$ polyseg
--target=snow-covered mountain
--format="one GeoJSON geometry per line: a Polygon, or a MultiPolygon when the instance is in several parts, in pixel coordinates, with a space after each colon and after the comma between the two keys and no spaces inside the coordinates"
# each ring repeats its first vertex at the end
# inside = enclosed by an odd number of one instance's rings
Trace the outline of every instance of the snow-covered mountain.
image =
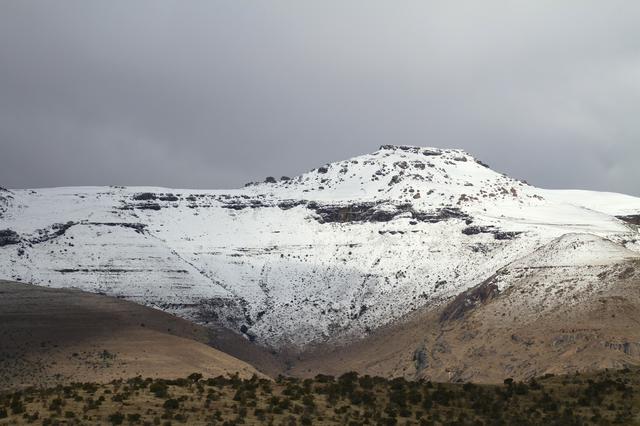
{"type": "MultiPolygon", "coordinates": [[[[402,146],[383,146],[376,152],[320,167],[295,178],[269,178],[241,189],[207,191],[141,187],[81,187],[0,191],[0,277],[54,287],[72,287],[119,296],[203,323],[220,324],[270,347],[300,349],[310,344],[356,339],[419,308],[441,307],[469,289],[491,278],[502,268],[519,260],[525,262],[537,250],[551,243],[560,252],[549,260],[578,254],[590,262],[640,251],[640,199],[619,194],[539,189],[496,172],[464,151],[402,146]],[[584,236],[576,238],[581,249],[573,253],[571,241],[559,238],[567,234],[584,236]],[[607,243],[588,245],[591,237],[607,243]]],[[[500,280],[500,292],[509,287],[509,280],[500,280]]]]}

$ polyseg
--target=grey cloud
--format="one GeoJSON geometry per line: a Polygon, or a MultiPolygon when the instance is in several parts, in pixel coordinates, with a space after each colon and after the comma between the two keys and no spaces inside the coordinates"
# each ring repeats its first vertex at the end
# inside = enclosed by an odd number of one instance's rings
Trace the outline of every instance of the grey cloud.
{"type": "Polygon", "coordinates": [[[640,194],[639,136],[636,113],[640,95],[640,4],[626,1],[403,1],[207,1],[55,1],[7,0],[0,5],[0,185],[11,187],[121,184],[211,188],[236,187],[268,175],[293,175],[324,163],[375,150],[385,143],[464,148],[499,170],[541,186],[586,188],[640,194]]]}

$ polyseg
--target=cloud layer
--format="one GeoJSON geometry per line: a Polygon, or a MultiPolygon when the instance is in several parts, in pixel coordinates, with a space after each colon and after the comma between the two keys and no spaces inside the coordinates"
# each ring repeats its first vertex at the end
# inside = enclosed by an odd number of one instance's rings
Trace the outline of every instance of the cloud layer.
{"type": "Polygon", "coordinates": [[[114,184],[212,188],[236,187],[269,175],[293,175],[319,165],[374,150],[386,143],[462,148],[491,164],[494,168],[542,187],[586,188],[640,194],[640,126],[637,116],[640,96],[640,3],[625,1],[563,1],[330,1],[112,1],[108,2],[8,0],[0,5],[0,186],[13,187],[114,184]]]}

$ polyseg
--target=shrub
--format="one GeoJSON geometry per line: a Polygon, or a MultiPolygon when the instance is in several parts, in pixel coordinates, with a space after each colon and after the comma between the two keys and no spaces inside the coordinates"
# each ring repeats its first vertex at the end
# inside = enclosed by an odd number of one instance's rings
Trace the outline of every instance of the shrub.
{"type": "Polygon", "coordinates": [[[113,424],[111,425],[118,425],[122,424],[125,418],[125,416],[121,413],[119,411],[108,416],[108,420],[113,424]]]}
{"type": "Polygon", "coordinates": [[[302,403],[306,406],[309,407],[313,407],[315,406],[314,397],[311,395],[304,395],[302,399],[302,403]]]}
{"type": "Polygon", "coordinates": [[[468,383],[464,383],[462,388],[465,392],[469,392],[470,393],[476,390],[476,385],[472,384],[474,383],[470,383],[466,382],[468,383]]]}
{"type": "Polygon", "coordinates": [[[266,414],[264,409],[263,409],[258,408],[254,409],[254,415],[259,421],[264,422],[266,418],[266,414]]]}
{"type": "Polygon", "coordinates": [[[410,403],[410,404],[415,405],[419,404],[422,400],[422,395],[415,389],[411,389],[408,394],[408,399],[410,403]]]}
{"type": "Polygon", "coordinates": [[[163,382],[154,382],[154,383],[150,385],[149,389],[155,396],[159,398],[163,398],[168,396],[168,386],[163,382]]]}
{"type": "Polygon", "coordinates": [[[334,381],[334,377],[329,375],[319,374],[317,376],[316,374],[315,381],[318,383],[330,383],[334,381]]]}
{"type": "Polygon", "coordinates": [[[62,405],[62,401],[60,398],[56,398],[52,400],[49,406],[49,410],[52,411],[57,411],[62,405]]]}
{"type": "Polygon", "coordinates": [[[428,394],[426,394],[422,402],[422,407],[427,411],[431,410],[433,406],[433,402],[431,398],[428,394]]]}
{"type": "Polygon", "coordinates": [[[372,389],[374,385],[374,381],[373,378],[368,375],[366,375],[359,378],[359,382],[360,386],[364,389],[372,389]]]}
{"type": "Polygon", "coordinates": [[[174,399],[169,399],[164,402],[163,407],[164,408],[168,410],[174,410],[179,408],[180,406],[180,404],[178,400],[174,399]]]}
{"type": "Polygon", "coordinates": [[[13,414],[20,414],[25,412],[25,408],[22,402],[19,400],[14,399],[13,401],[12,399],[11,405],[10,407],[13,414]]]}
{"type": "Polygon", "coordinates": [[[542,387],[536,380],[534,377],[533,379],[531,379],[529,383],[529,387],[533,390],[540,390],[542,387]]]}
{"type": "Polygon", "coordinates": [[[397,390],[392,390],[390,394],[389,395],[389,401],[401,407],[405,407],[406,405],[406,400],[407,398],[406,393],[404,389],[395,389],[397,390]]]}
{"type": "Polygon", "coordinates": [[[517,395],[524,395],[528,394],[529,390],[527,385],[524,383],[517,383],[514,387],[514,393],[517,395]]]}
{"type": "Polygon", "coordinates": [[[444,406],[448,406],[449,404],[450,396],[448,392],[446,390],[442,389],[438,389],[432,394],[433,401],[439,404],[444,406]]]}
{"type": "Polygon", "coordinates": [[[203,375],[199,373],[193,373],[187,377],[187,378],[193,382],[197,382],[203,378],[203,375]]]}

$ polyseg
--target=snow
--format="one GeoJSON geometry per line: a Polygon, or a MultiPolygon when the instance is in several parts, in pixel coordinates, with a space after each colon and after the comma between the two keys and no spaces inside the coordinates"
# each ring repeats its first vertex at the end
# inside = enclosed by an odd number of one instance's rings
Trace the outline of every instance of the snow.
{"type": "Polygon", "coordinates": [[[514,267],[540,268],[590,266],[606,266],[639,258],[639,254],[609,240],[589,234],[578,234],[570,233],[562,236],[543,246],[527,257],[514,263],[514,267]]]}
{"type": "Polygon", "coordinates": [[[639,198],[623,194],[607,192],[599,192],[580,190],[548,190],[543,191],[548,198],[558,202],[562,202],[576,206],[582,207],[614,216],[637,215],[640,210],[639,198]]]}
{"type": "MultiPolygon", "coordinates": [[[[359,337],[420,307],[436,307],[494,274],[498,270],[569,233],[607,239],[611,245],[582,242],[572,253],[587,264],[619,254],[616,250],[638,249],[639,232],[613,216],[640,214],[640,198],[585,191],[557,191],[538,189],[489,169],[461,150],[388,146],[373,153],[326,165],[290,180],[255,184],[236,190],[190,190],[147,187],[85,187],[15,190],[0,195],[5,210],[0,210],[0,228],[19,232],[22,243],[0,247],[0,277],[51,286],[72,287],[119,296],[171,312],[196,321],[221,323],[238,332],[246,327],[246,336],[276,348],[304,346],[315,342],[359,337]],[[380,219],[344,221],[362,212],[380,219]],[[58,236],[53,225],[70,223],[66,232],[58,236]],[[328,219],[337,214],[339,220],[320,220],[322,211],[328,219]]],[[[549,261],[563,261],[561,256],[552,255],[549,261]]]]}

